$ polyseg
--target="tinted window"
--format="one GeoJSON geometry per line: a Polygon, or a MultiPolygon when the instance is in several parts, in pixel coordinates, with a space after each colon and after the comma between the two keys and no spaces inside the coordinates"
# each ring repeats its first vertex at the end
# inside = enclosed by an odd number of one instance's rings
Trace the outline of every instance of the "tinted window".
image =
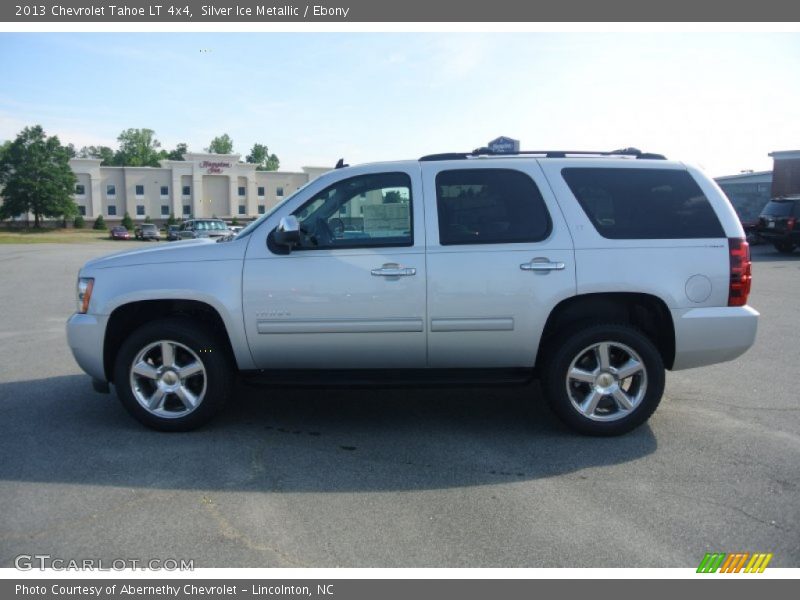
{"type": "Polygon", "coordinates": [[[85,186],[81,184],[79,184],[75,186],[75,194],[78,195],[85,195],[85,186]]]}
{"type": "Polygon", "coordinates": [[[191,206],[187,205],[183,205],[182,208],[183,215],[190,215],[191,213],[191,206]]]}
{"type": "Polygon", "coordinates": [[[191,187],[189,186],[183,186],[182,189],[182,194],[183,196],[187,196],[191,195],[191,187]]]}
{"type": "Polygon", "coordinates": [[[141,216],[145,215],[145,207],[142,205],[137,205],[136,208],[136,214],[141,216]]]}
{"type": "Polygon", "coordinates": [[[135,187],[135,191],[136,195],[144,195],[144,186],[142,185],[136,185],[135,187]]]}
{"type": "Polygon", "coordinates": [[[564,168],[562,174],[573,193],[601,236],[611,239],[663,239],[714,238],[725,237],[724,232],[708,200],[690,174],[686,171],[661,169],[601,168],[564,168]]]}
{"type": "Polygon", "coordinates": [[[108,184],[110,185],[107,185],[107,195],[110,196],[114,196],[116,192],[115,187],[116,186],[112,184],[108,184]]]}
{"type": "Polygon", "coordinates": [[[780,217],[791,215],[794,203],[789,201],[770,201],[764,208],[761,214],[765,216],[780,217]]]}
{"type": "Polygon", "coordinates": [[[160,189],[160,195],[163,196],[168,196],[169,192],[169,190],[168,186],[161,186],[160,189]]]}
{"type": "Polygon", "coordinates": [[[535,242],[542,240],[550,234],[551,222],[546,207],[538,188],[531,178],[520,171],[501,169],[466,169],[439,172],[436,179],[440,245],[535,242]]]}

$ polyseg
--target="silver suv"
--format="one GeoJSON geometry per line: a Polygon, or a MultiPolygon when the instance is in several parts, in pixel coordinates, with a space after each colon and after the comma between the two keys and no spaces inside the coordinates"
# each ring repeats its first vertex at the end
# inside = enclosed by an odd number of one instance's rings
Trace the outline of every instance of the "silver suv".
{"type": "Polygon", "coordinates": [[[264,381],[293,377],[307,382],[520,380],[540,376],[547,400],[560,418],[577,432],[615,436],[645,423],[663,397],[665,369],[687,369],[737,358],[753,344],[759,314],[747,305],[751,277],[749,251],[738,216],[715,183],[694,167],[630,150],[612,153],[536,152],[497,156],[484,149],[472,153],[433,155],[416,160],[339,168],[319,177],[233,237],[197,240],[91,260],[79,271],[77,312],[68,320],[67,333],[74,357],[102,391],[112,382],[125,408],[145,425],[164,430],[187,430],[205,423],[226,403],[236,375],[264,381]]]}

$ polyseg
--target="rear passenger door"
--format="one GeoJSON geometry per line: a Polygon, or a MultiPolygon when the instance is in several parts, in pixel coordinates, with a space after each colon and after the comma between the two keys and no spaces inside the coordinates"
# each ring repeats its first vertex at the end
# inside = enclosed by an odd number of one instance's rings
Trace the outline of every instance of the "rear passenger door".
{"type": "Polygon", "coordinates": [[[515,159],[423,162],[423,184],[426,203],[427,266],[428,274],[428,365],[436,368],[503,367],[533,367],[540,337],[550,311],[558,302],[575,294],[575,266],[571,239],[557,204],[537,163],[515,159]]]}

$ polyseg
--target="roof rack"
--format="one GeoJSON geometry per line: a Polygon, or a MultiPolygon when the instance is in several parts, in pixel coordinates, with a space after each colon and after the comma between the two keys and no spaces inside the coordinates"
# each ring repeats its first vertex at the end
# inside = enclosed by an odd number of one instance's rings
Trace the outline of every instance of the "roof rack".
{"type": "Polygon", "coordinates": [[[536,156],[544,158],[577,158],[591,156],[624,156],[642,159],[666,160],[665,156],[660,154],[643,152],[636,148],[627,148],[610,151],[584,151],[562,150],[532,150],[513,152],[495,152],[487,147],[480,147],[469,153],[448,153],[434,154],[423,156],[418,160],[426,161],[464,160],[481,156],[536,156]]]}

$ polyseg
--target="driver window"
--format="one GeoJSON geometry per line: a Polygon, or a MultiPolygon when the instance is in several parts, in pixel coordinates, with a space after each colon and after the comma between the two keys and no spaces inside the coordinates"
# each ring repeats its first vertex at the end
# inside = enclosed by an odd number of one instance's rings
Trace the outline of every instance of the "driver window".
{"type": "Polygon", "coordinates": [[[301,243],[299,249],[320,249],[397,246],[413,246],[411,197],[411,181],[406,173],[382,173],[353,177],[336,183],[319,193],[294,212],[301,226],[301,243]]]}

